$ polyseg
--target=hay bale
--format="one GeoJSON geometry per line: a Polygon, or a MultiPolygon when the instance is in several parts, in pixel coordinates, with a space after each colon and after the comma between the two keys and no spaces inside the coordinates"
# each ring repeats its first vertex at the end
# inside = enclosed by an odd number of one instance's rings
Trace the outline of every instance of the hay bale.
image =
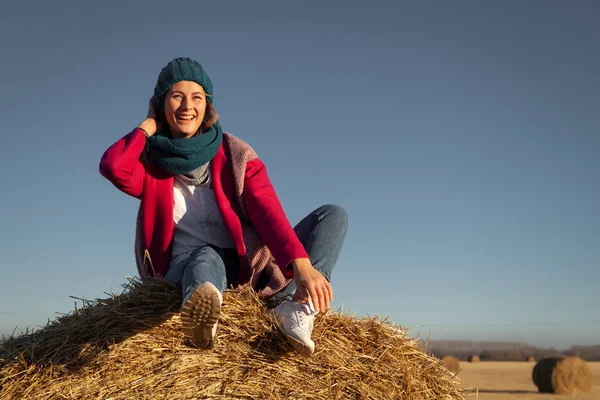
{"type": "Polygon", "coordinates": [[[458,359],[452,356],[447,355],[449,356],[445,356],[442,360],[442,362],[445,368],[452,372],[456,373],[460,371],[460,363],[458,359]]]}
{"type": "Polygon", "coordinates": [[[531,357],[528,357],[527,361],[530,362],[535,362],[537,361],[535,357],[533,356],[529,356],[531,357]]]}
{"type": "Polygon", "coordinates": [[[542,393],[570,394],[585,393],[589,392],[593,388],[594,382],[594,378],[590,367],[581,359],[577,357],[551,357],[540,360],[535,366],[532,373],[532,377],[535,384],[542,393]]]}
{"type": "Polygon", "coordinates": [[[144,284],[131,280],[124,293],[91,303],[86,303],[85,307],[59,319],[38,331],[11,338],[0,346],[0,399],[152,399],[167,398],[175,400],[194,398],[331,399],[363,398],[376,399],[408,398],[415,399],[466,399],[457,379],[450,376],[439,361],[426,353],[422,346],[408,336],[406,331],[377,318],[360,319],[334,312],[319,314],[316,319],[313,337],[317,347],[313,357],[303,357],[292,351],[255,293],[247,288],[225,292],[221,318],[214,349],[210,350],[190,348],[184,343],[179,312],[180,291],[163,280],[157,280],[144,284]]]}
{"type": "Polygon", "coordinates": [[[468,359],[468,362],[472,363],[476,363],[480,362],[480,360],[479,356],[475,355],[471,355],[468,359]]]}

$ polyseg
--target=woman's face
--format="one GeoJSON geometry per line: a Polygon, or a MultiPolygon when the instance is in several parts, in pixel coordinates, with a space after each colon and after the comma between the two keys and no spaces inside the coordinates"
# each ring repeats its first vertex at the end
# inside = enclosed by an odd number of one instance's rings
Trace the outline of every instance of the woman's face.
{"type": "Polygon", "coordinates": [[[189,138],[195,135],[199,130],[204,118],[207,103],[206,94],[202,86],[195,82],[191,81],[179,81],[170,88],[165,97],[164,104],[164,113],[165,119],[170,129],[171,134],[173,138],[189,138]]]}

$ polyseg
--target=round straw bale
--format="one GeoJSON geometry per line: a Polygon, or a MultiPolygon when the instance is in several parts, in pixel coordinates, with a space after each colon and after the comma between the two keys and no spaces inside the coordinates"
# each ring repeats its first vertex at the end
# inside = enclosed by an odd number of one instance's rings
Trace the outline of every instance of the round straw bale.
{"type": "Polygon", "coordinates": [[[532,375],[533,380],[541,393],[569,394],[585,393],[590,392],[594,384],[594,378],[590,367],[581,359],[577,357],[551,357],[540,360],[535,366],[532,375]]]}
{"type": "Polygon", "coordinates": [[[133,280],[122,294],[85,304],[84,308],[60,318],[39,331],[12,338],[0,345],[0,400],[65,398],[74,399],[159,399],[180,400],[193,398],[296,399],[427,399],[466,400],[460,384],[437,359],[427,353],[423,345],[410,337],[407,330],[377,318],[358,318],[339,312],[326,312],[317,314],[312,337],[316,345],[316,352],[310,357],[304,357],[295,352],[276,326],[275,320],[255,292],[248,287],[225,291],[214,349],[208,350],[192,348],[185,343],[179,309],[181,302],[180,290],[164,280],[152,280],[143,284],[133,280]]]}
{"type": "Polygon", "coordinates": [[[443,357],[442,361],[445,367],[450,371],[455,373],[459,371],[460,369],[460,363],[458,359],[452,356],[447,356],[443,357]]]}
{"type": "Polygon", "coordinates": [[[472,363],[476,363],[480,362],[480,360],[479,356],[475,355],[471,355],[468,359],[468,362],[472,363]]]}
{"type": "Polygon", "coordinates": [[[533,356],[529,356],[531,357],[528,357],[527,361],[530,362],[535,362],[537,361],[535,357],[533,356]]]}

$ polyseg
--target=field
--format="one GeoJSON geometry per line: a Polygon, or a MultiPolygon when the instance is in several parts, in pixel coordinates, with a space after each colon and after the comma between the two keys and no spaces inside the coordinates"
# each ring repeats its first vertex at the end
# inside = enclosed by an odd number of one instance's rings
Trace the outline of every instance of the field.
{"type": "Polygon", "coordinates": [[[582,395],[556,395],[539,393],[531,378],[531,373],[535,363],[521,362],[485,362],[475,363],[461,362],[461,370],[458,375],[465,388],[469,388],[470,398],[475,399],[476,388],[478,388],[478,400],[498,400],[502,399],[527,400],[600,400],[600,362],[592,362],[588,363],[592,369],[595,379],[595,385],[592,392],[582,395]]]}

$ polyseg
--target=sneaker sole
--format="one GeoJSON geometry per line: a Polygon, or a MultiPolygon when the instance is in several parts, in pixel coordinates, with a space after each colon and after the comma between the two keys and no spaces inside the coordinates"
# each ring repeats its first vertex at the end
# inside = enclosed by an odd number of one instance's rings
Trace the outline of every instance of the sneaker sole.
{"type": "Polygon", "coordinates": [[[212,333],[213,327],[217,324],[220,317],[221,306],[217,290],[213,285],[202,285],[198,287],[191,296],[183,307],[181,313],[181,317],[184,335],[185,340],[199,348],[208,349],[214,347],[214,338],[212,333]]]}
{"type": "Polygon", "coordinates": [[[279,323],[276,315],[273,310],[272,313],[275,323],[279,330],[286,338],[294,350],[302,355],[307,356],[311,356],[314,352],[314,348],[311,347],[287,333],[279,323]]]}
{"type": "Polygon", "coordinates": [[[294,350],[302,355],[306,356],[310,356],[314,353],[314,349],[309,346],[308,346],[299,340],[283,332],[286,337],[294,350]]]}

